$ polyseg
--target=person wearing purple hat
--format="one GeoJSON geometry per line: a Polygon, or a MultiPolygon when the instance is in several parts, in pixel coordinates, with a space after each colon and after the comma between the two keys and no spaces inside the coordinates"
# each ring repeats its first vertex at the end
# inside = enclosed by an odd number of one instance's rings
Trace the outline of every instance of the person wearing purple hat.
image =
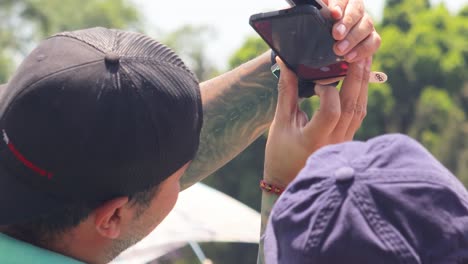
{"type": "Polygon", "coordinates": [[[265,264],[346,263],[359,264],[374,263],[406,263],[410,264],[431,263],[464,264],[468,263],[468,192],[459,180],[430,154],[426,149],[413,139],[399,134],[379,136],[366,142],[350,142],[324,147],[310,156],[305,166],[276,202],[263,238],[264,244],[265,264]]]}

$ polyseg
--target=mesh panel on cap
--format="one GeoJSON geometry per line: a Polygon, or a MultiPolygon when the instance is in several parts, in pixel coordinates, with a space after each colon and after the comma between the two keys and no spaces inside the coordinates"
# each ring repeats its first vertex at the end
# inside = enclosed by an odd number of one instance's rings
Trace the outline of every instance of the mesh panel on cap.
{"type": "Polygon", "coordinates": [[[57,36],[64,36],[76,39],[82,41],[104,53],[113,52],[125,58],[137,58],[149,60],[154,60],[157,58],[158,63],[165,62],[173,66],[186,70],[194,79],[198,81],[195,75],[184,63],[179,56],[166,46],[143,34],[135,32],[131,32],[102,28],[93,28],[89,29],[70,32],[65,32],[54,35],[57,36]]]}

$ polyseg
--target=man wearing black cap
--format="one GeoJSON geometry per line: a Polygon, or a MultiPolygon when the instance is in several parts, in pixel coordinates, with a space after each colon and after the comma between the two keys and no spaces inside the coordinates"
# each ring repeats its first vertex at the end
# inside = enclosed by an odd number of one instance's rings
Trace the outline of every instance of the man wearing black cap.
{"type": "MultiPolygon", "coordinates": [[[[203,94],[204,108],[202,112],[201,99],[202,95],[195,77],[172,51],[154,40],[140,34],[99,28],[61,33],[41,43],[26,59],[6,86],[2,87],[0,102],[0,193],[0,263],[103,263],[109,261],[126,248],[140,240],[158,225],[173,207],[180,189],[179,180],[197,151],[204,112],[207,121],[206,132],[202,132],[200,152],[191,171],[187,172],[182,184],[186,188],[229,160],[267,127],[271,121],[276,91],[262,89],[258,97],[253,95],[259,90],[240,91],[247,82],[257,87],[277,86],[270,74],[265,55],[233,73],[241,79],[229,80],[230,74],[204,85],[209,92],[203,94]],[[238,142],[206,143],[210,134],[217,139],[232,132],[222,130],[227,120],[215,119],[213,114],[225,110],[232,123],[240,122],[249,128],[237,130],[238,142]],[[243,94],[243,102],[250,97],[264,101],[260,104],[241,104],[233,99],[232,93],[243,94]],[[229,114],[231,104],[244,110],[235,120],[229,114]],[[246,106],[264,111],[263,116],[242,116],[250,110],[246,106]],[[215,146],[221,149],[228,144],[229,150],[210,157],[215,146]],[[233,100],[232,104],[220,103],[225,96],[233,100]],[[224,86],[231,88],[217,91],[208,88],[224,86]]],[[[373,45],[359,56],[365,56],[369,51],[374,52],[380,40],[373,28],[359,28],[353,31],[348,27],[343,36],[348,34],[355,39],[349,43],[348,51],[373,45]]],[[[356,94],[366,90],[368,73],[362,63],[356,63],[343,89],[356,94]]],[[[337,96],[336,89],[321,89],[323,110],[330,107],[336,110],[337,96]]],[[[311,121],[316,125],[325,123],[328,111],[322,111],[319,119],[311,121]]],[[[354,26],[364,14],[347,10],[349,16],[354,15],[354,26]]],[[[289,94],[288,100],[297,101],[297,95],[289,94]]],[[[321,128],[317,127],[307,133],[318,133],[321,128]]]]}
{"type": "MultiPolygon", "coordinates": [[[[98,28],[59,34],[42,42],[25,60],[4,89],[0,106],[1,117],[0,164],[1,212],[0,225],[9,225],[2,231],[9,236],[88,262],[102,262],[109,260],[125,248],[142,238],[162,220],[175,203],[179,189],[178,180],[197,151],[202,123],[202,107],[198,81],[176,54],[161,44],[141,34],[98,28]],[[152,200],[164,200],[164,203],[151,203],[152,200]],[[101,247],[99,254],[93,249],[101,247]],[[96,232],[87,232],[90,227],[96,232]],[[71,232],[67,229],[75,225],[71,232]]],[[[0,255],[0,262],[13,262],[6,254],[18,259],[15,252],[18,248],[5,241],[13,239],[2,236],[0,250],[11,250],[0,255]]],[[[62,257],[51,253],[45,262],[63,262],[62,257]]],[[[31,247],[30,261],[22,260],[23,263],[34,262],[35,252],[31,247]]]]}

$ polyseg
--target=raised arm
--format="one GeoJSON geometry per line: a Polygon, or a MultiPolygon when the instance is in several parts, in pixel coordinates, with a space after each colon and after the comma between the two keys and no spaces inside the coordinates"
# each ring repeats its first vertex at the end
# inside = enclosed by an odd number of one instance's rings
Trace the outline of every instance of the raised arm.
{"type": "MultiPolygon", "coordinates": [[[[281,70],[277,107],[274,120],[271,126],[265,152],[264,182],[280,188],[286,188],[304,166],[308,156],[323,146],[351,140],[361,124],[366,114],[368,82],[372,59],[368,58],[351,64],[347,76],[339,93],[336,88],[318,85],[315,90],[320,99],[320,110],[315,112],[309,122],[307,115],[298,108],[297,81],[295,75],[280,62],[281,70]]],[[[263,235],[273,206],[277,199],[276,195],[265,192],[262,195],[261,220],[262,218],[261,235],[258,263],[264,263],[263,235]]]]}
{"type": "MultiPolygon", "coordinates": [[[[369,15],[365,13],[363,0],[324,0],[328,5],[333,17],[337,20],[333,28],[333,35],[337,42],[334,47],[336,54],[345,56],[346,60],[352,63],[339,94],[335,88],[320,86],[316,88],[316,92],[320,99],[320,107],[309,122],[307,116],[298,108],[297,99],[297,81],[294,74],[280,63],[282,74],[279,86],[279,98],[275,116],[268,138],[265,156],[264,181],[275,186],[286,188],[304,165],[308,156],[322,146],[351,140],[361,124],[366,114],[367,100],[367,92],[372,56],[380,46],[381,38],[375,30],[369,15]]],[[[265,264],[264,253],[264,233],[273,207],[278,197],[274,194],[263,191],[261,207],[261,230],[259,250],[257,264],[265,264]]]]}
{"type": "Polygon", "coordinates": [[[208,176],[234,158],[263,133],[270,125],[274,115],[277,97],[277,81],[270,71],[271,64],[270,53],[268,52],[259,57],[237,68],[218,77],[201,84],[201,89],[204,112],[204,123],[201,134],[199,151],[181,180],[181,188],[185,189],[208,176]]]}

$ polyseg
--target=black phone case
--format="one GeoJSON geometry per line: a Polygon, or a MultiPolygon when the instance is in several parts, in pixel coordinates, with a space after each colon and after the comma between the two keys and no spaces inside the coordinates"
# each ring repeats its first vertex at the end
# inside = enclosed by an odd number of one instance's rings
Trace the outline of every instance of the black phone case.
{"type": "MultiPolygon", "coordinates": [[[[310,81],[342,76],[346,75],[344,71],[339,74],[323,78],[314,79],[304,74],[304,64],[310,68],[318,69],[322,67],[332,65],[340,60],[333,51],[333,45],[335,41],[331,35],[331,29],[334,22],[323,18],[318,9],[311,5],[300,5],[288,9],[252,15],[250,18],[250,24],[255,30],[277,55],[283,60],[285,64],[297,74],[301,78],[310,81]],[[307,40],[313,40],[312,46],[306,41],[299,41],[300,39],[294,39],[295,28],[291,28],[291,24],[286,24],[284,28],[279,27],[282,27],[281,21],[294,16],[301,16],[306,17],[309,24],[312,23],[313,28],[307,28],[312,32],[309,34],[314,34],[314,29],[318,35],[316,39],[308,37],[307,40]],[[264,31],[269,31],[261,26],[263,22],[270,23],[276,23],[275,26],[280,28],[277,31],[270,30],[271,38],[267,37],[264,31]],[[296,53],[285,55],[280,49],[282,48],[289,50],[296,50],[296,53]],[[285,47],[288,45],[296,45],[294,47],[285,47]],[[299,63],[299,61],[303,62],[305,59],[306,63],[299,63]]],[[[296,35],[302,36],[300,32],[296,35]]]]}
{"type": "Polygon", "coordinates": [[[285,0],[292,6],[297,5],[295,6],[304,5],[312,5],[319,9],[321,8],[321,5],[319,4],[314,0],[285,0]]]}

